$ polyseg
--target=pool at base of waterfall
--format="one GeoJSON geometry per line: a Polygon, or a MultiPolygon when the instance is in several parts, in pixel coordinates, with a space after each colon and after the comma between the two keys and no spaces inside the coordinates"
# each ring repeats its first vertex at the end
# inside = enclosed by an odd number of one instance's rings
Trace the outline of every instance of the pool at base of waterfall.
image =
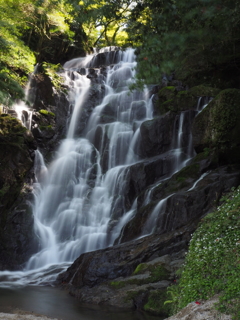
{"type": "MultiPolygon", "coordinates": [[[[64,291],[52,287],[36,286],[29,286],[31,287],[11,288],[0,288],[0,312],[8,313],[12,313],[20,315],[24,314],[29,315],[27,314],[36,315],[32,319],[39,320],[38,316],[41,315],[60,320],[111,320],[114,318],[114,320],[161,320],[161,317],[152,316],[142,312],[134,311],[125,311],[114,308],[81,304],[78,300],[70,296],[64,291]]],[[[16,317],[15,319],[25,319],[16,317]]]]}

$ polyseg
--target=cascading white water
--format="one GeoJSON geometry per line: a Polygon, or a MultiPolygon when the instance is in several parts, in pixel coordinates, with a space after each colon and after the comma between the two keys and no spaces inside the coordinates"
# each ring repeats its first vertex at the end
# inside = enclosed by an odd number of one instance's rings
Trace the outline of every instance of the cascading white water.
{"type": "MultiPolygon", "coordinates": [[[[181,112],[179,116],[176,117],[174,125],[173,134],[173,139],[171,148],[174,155],[174,162],[172,170],[172,175],[182,169],[187,163],[194,155],[194,152],[192,144],[192,134],[189,129],[191,121],[191,117],[193,118],[205,108],[212,99],[207,97],[199,97],[195,111],[192,115],[189,111],[185,111],[181,112]],[[184,128],[189,130],[184,134],[183,130],[184,128]],[[184,124],[188,121],[188,125],[184,124]],[[183,149],[185,150],[183,153],[183,149]]],[[[173,194],[165,198],[160,200],[155,206],[153,210],[147,220],[142,230],[142,236],[153,233],[156,228],[157,228],[156,221],[160,221],[161,227],[164,231],[164,219],[159,219],[159,217],[163,216],[166,209],[167,201],[173,194]]],[[[151,200],[151,195],[155,187],[160,185],[164,180],[160,180],[145,193],[145,197],[142,205],[148,204],[151,200]]],[[[194,189],[199,181],[203,179],[209,172],[202,175],[193,185],[188,191],[190,191],[194,189]]]]}
{"type": "Polygon", "coordinates": [[[121,53],[119,61],[113,68],[109,68],[105,84],[106,94],[101,104],[94,109],[85,130],[84,137],[76,139],[75,134],[77,123],[91,86],[89,79],[73,70],[83,68],[91,61],[89,57],[85,59],[75,59],[64,65],[67,69],[74,72],[74,81],[66,74],[67,84],[73,84],[71,96],[74,101],[74,107],[66,139],[62,141],[57,157],[50,166],[46,175],[44,164],[40,163],[40,172],[44,171],[45,179],[41,181],[36,190],[34,210],[35,224],[35,230],[39,240],[40,248],[39,252],[32,256],[26,266],[27,270],[43,267],[50,264],[57,264],[65,262],[71,262],[83,252],[99,249],[111,245],[120,232],[122,227],[131,216],[134,211],[134,207],[128,212],[117,220],[112,220],[113,209],[124,188],[124,179],[127,167],[138,159],[134,151],[136,147],[141,123],[152,116],[152,101],[146,97],[146,93],[133,92],[129,94],[128,85],[132,80],[134,68],[136,64],[134,60],[134,51],[130,49],[121,53]],[[102,123],[102,119],[105,115],[106,108],[111,108],[112,118],[109,123],[102,123]],[[117,80],[121,87],[113,88],[117,80]],[[105,161],[103,171],[101,162],[104,157],[105,161]]]}
{"type": "MultiPolygon", "coordinates": [[[[78,137],[76,133],[80,116],[87,102],[88,96],[92,86],[91,81],[87,78],[88,68],[94,65],[95,56],[71,60],[65,64],[65,72],[66,84],[72,88],[69,94],[71,102],[74,106],[66,139],[62,141],[54,160],[47,169],[42,156],[37,150],[35,161],[35,202],[33,206],[35,226],[35,231],[39,241],[39,251],[31,257],[26,266],[26,270],[15,275],[15,279],[19,277],[18,283],[29,283],[38,284],[54,279],[53,270],[57,268],[58,273],[82,253],[112,245],[124,226],[133,216],[137,207],[136,199],[129,211],[125,211],[123,197],[129,166],[140,160],[137,152],[140,134],[140,127],[143,122],[152,118],[152,99],[144,92],[129,92],[128,86],[133,80],[135,63],[134,50],[130,49],[123,52],[114,52],[114,59],[119,59],[115,65],[107,68],[107,76],[104,84],[106,93],[100,105],[96,106],[92,112],[82,136],[78,137]],[[47,271],[47,276],[43,275],[44,267],[47,271]]],[[[187,131],[187,141],[183,142],[183,128],[186,124],[189,116],[187,112],[182,112],[176,121],[173,134],[172,151],[174,157],[172,174],[182,168],[186,162],[192,155],[191,134],[187,131]]],[[[142,234],[152,233],[156,215],[166,203],[168,197],[160,202],[153,212],[142,234]]],[[[144,204],[148,204],[151,199],[150,191],[144,204]]]]}
{"type": "MultiPolygon", "coordinates": [[[[31,131],[32,121],[32,116],[33,112],[26,103],[27,102],[21,101],[18,102],[18,103],[13,106],[13,108],[17,114],[18,119],[19,119],[26,128],[31,131]]],[[[32,75],[36,74],[38,66],[38,64],[35,65],[33,73],[30,76],[25,91],[25,97],[26,101],[29,101],[30,100],[29,91],[30,86],[31,88],[32,75]]]]}

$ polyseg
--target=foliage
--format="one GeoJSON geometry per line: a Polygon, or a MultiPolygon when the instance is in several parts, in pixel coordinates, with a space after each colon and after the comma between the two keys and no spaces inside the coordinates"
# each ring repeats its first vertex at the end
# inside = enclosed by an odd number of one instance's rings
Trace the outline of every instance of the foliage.
{"type": "MultiPolygon", "coordinates": [[[[71,14],[73,8],[69,1],[62,0],[58,1],[48,0],[40,0],[36,1],[30,0],[0,0],[1,21],[0,24],[0,103],[9,107],[16,99],[23,99],[24,95],[23,91],[21,87],[26,85],[28,74],[33,71],[36,60],[40,62],[44,60],[48,61],[55,60],[59,61],[73,43],[76,35],[71,29],[73,21],[71,14]]],[[[78,34],[82,31],[78,24],[79,29],[78,34]]],[[[53,81],[58,82],[55,76],[53,81]]]]}
{"type": "Polygon", "coordinates": [[[4,105],[5,106],[10,106],[13,104],[15,100],[20,99],[24,99],[24,93],[22,89],[18,83],[12,79],[11,75],[9,75],[9,71],[7,70],[0,70],[0,103],[4,105]]]}
{"type": "Polygon", "coordinates": [[[159,315],[169,315],[170,309],[169,305],[165,304],[164,301],[166,300],[167,296],[166,290],[153,290],[155,291],[151,291],[148,297],[148,301],[147,302],[144,306],[144,310],[159,315]]]}
{"type": "Polygon", "coordinates": [[[63,77],[58,74],[61,68],[61,65],[59,64],[56,65],[54,64],[44,62],[42,65],[45,73],[46,73],[47,77],[48,75],[52,83],[56,90],[60,91],[62,89],[62,85],[64,81],[63,77]]]}
{"type": "Polygon", "coordinates": [[[96,47],[113,46],[113,45],[120,46],[125,46],[128,41],[128,35],[126,31],[125,32],[125,27],[130,15],[132,7],[133,7],[135,2],[132,0],[121,0],[117,1],[113,0],[109,1],[103,1],[90,0],[86,1],[80,1],[81,12],[85,13],[80,17],[84,29],[88,39],[88,46],[96,47]]]}
{"type": "Polygon", "coordinates": [[[157,83],[161,82],[163,74],[170,74],[174,69],[178,78],[186,79],[189,75],[203,72],[205,69],[216,71],[228,68],[239,67],[240,63],[239,44],[239,21],[240,3],[235,1],[219,0],[196,0],[190,1],[178,0],[180,1],[170,0],[166,1],[160,0],[143,0],[135,7],[129,20],[127,31],[131,34],[130,39],[133,45],[139,46],[138,55],[138,83],[139,87],[143,83],[157,83]],[[145,18],[140,19],[138,18],[145,15],[145,18]]]}
{"type": "Polygon", "coordinates": [[[15,135],[20,135],[26,132],[28,130],[23,126],[22,126],[21,122],[17,119],[7,115],[4,115],[0,116],[0,135],[2,140],[4,136],[6,139],[10,139],[15,135]]]}
{"type": "Polygon", "coordinates": [[[185,307],[191,301],[202,299],[207,299],[211,297],[215,294],[220,294],[220,310],[224,311],[228,308],[228,312],[235,315],[235,319],[239,319],[240,313],[240,297],[240,200],[240,187],[228,195],[222,198],[223,204],[214,212],[207,215],[202,221],[199,227],[192,237],[184,268],[179,283],[180,293],[178,296],[178,309],[185,307]],[[236,309],[236,303],[238,306],[236,309]]]}

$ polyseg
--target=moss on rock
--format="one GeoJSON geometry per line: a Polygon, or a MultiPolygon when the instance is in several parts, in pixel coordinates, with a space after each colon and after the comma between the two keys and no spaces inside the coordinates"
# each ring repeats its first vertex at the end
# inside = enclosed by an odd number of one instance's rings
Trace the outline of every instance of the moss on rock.
{"type": "Polygon", "coordinates": [[[164,304],[164,303],[167,299],[167,290],[165,289],[161,289],[163,290],[157,290],[151,291],[148,297],[148,301],[147,302],[144,306],[144,310],[153,314],[157,315],[161,315],[168,316],[170,312],[170,308],[169,304],[164,304]]]}
{"type": "Polygon", "coordinates": [[[0,116],[0,163],[1,167],[0,174],[0,199],[1,213],[4,213],[6,209],[10,207],[19,194],[23,184],[24,178],[33,165],[33,157],[32,152],[35,147],[32,135],[25,127],[23,127],[19,120],[4,114],[0,116]]]}
{"type": "Polygon", "coordinates": [[[207,148],[214,149],[218,154],[220,158],[231,163],[238,161],[240,158],[240,139],[239,141],[240,133],[240,90],[236,89],[227,89],[220,92],[215,99],[212,100],[209,104],[196,118],[193,125],[193,141],[195,149],[198,153],[207,148]]]}
{"type": "Polygon", "coordinates": [[[44,109],[42,109],[38,112],[46,116],[50,116],[55,117],[55,114],[54,113],[44,109]]]}
{"type": "Polygon", "coordinates": [[[158,94],[158,102],[157,107],[160,114],[164,114],[170,111],[177,112],[186,110],[194,108],[196,105],[198,97],[215,97],[220,91],[219,89],[202,85],[198,85],[188,90],[182,91],[177,91],[175,87],[169,86],[171,87],[165,87],[160,90],[158,94]]]}

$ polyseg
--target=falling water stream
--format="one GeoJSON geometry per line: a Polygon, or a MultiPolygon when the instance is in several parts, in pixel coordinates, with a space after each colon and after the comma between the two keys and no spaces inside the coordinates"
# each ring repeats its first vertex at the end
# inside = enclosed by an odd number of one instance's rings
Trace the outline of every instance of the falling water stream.
{"type": "MultiPolygon", "coordinates": [[[[113,53],[115,62],[114,66],[107,66],[107,76],[101,78],[105,88],[105,96],[100,105],[95,107],[89,119],[86,127],[81,137],[76,134],[80,117],[85,106],[91,89],[91,81],[87,76],[91,67],[94,63],[95,55],[84,58],[75,59],[68,62],[64,65],[66,83],[70,88],[69,97],[74,107],[72,113],[66,138],[62,141],[55,158],[47,169],[40,151],[36,151],[35,164],[35,170],[36,182],[34,186],[34,193],[35,201],[33,205],[35,232],[39,242],[39,249],[26,264],[24,270],[16,272],[4,271],[0,273],[1,287],[8,287],[26,285],[41,285],[51,283],[61,271],[65,269],[82,253],[113,245],[114,241],[119,235],[123,227],[133,216],[136,210],[136,200],[132,205],[132,209],[123,211],[115,218],[115,209],[120,207],[125,186],[125,179],[129,166],[141,160],[138,154],[138,146],[140,135],[140,127],[143,122],[152,118],[152,100],[145,91],[141,92],[129,92],[128,86],[132,83],[136,66],[134,50],[129,49],[124,52],[113,53]]],[[[172,150],[175,159],[172,168],[172,174],[181,169],[194,154],[191,142],[191,133],[185,134],[187,141],[183,141],[183,128],[188,123],[189,112],[182,112],[179,117],[174,127],[172,150]]],[[[156,211],[161,207],[165,208],[168,197],[160,201],[147,222],[142,234],[145,235],[153,232],[156,211]]],[[[151,196],[151,187],[146,196],[145,203],[149,203],[151,196]]],[[[30,118],[28,118],[28,125],[30,129],[30,118]]]]}

